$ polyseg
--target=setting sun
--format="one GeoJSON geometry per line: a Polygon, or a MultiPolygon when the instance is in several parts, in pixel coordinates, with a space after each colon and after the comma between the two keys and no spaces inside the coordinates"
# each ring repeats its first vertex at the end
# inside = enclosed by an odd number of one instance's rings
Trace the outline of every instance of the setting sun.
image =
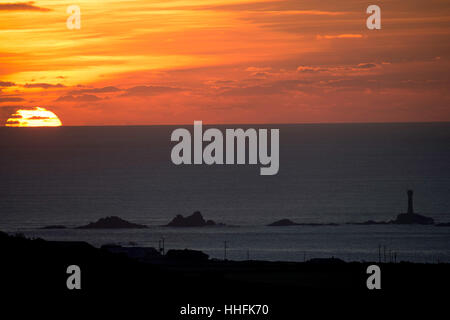
{"type": "MultiPolygon", "coordinates": [[[[450,7],[447,0],[434,0],[432,5],[425,5],[423,0],[397,1],[380,0],[376,3],[383,10],[380,30],[367,27],[369,2],[358,0],[344,1],[268,0],[96,0],[67,1],[63,0],[0,0],[0,122],[3,126],[11,114],[25,106],[42,106],[54,109],[67,126],[190,124],[197,119],[212,124],[366,122],[419,122],[450,121],[449,66],[450,7]],[[69,8],[77,7],[80,15],[77,19],[69,8]],[[70,24],[79,19],[79,26],[70,24]]],[[[50,120],[29,122],[26,126],[57,124],[50,120]]],[[[13,117],[6,125],[22,122],[13,117]]]]}
{"type": "Polygon", "coordinates": [[[11,114],[5,125],[9,127],[54,127],[61,126],[62,124],[59,118],[52,112],[44,108],[38,107],[27,109],[18,109],[15,113],[11,114]]]}

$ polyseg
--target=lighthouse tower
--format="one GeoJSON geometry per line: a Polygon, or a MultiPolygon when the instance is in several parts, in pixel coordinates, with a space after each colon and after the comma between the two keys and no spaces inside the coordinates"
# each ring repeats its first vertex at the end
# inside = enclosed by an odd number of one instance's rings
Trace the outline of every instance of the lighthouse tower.
{"type": "Polygon", "coordinates": [[[407,190],[408,202],[408,208],[406,213],[403,213],[399,214],[395,220],[391,221],[391,223],[400,224],[434,224],[434,220],[430,217],[428,217],[415,213],[414,214],[413,203],[413,190],[407,190]]]}
{"type": "Polygon", "coordinates": [[[413,206],[413,190],[407,190],[408,200],[408,208],[407,212],[408,214],[412,214],[414,213],[413,206]]]}

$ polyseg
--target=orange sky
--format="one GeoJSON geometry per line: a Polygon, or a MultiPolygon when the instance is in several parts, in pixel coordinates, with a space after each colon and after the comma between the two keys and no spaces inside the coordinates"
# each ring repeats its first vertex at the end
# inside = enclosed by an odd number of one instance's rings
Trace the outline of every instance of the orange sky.
{"type": "Polygon", "coordinates": [[[187,1],[115,0],[101,1],[85,0],[69,1],[55,0],[28,2],[0,1],[0,119],[2,123],[19,107],[42,107],[57,113],[64,125],[179,124],[202,120],[206,123],[274,123],[415,121],[450,121],[449,71],[450,61],[450,2],[446,0],[398,0],[369,2],[356,0],[271,0],[207,0],[187,1]],[[382,30],[366,29],[366,7],[374,3],[381,7],[382,30]],[[67,30],[66,25],[66,7],[73,4],[81,6],[81,30],[67,30]]]}

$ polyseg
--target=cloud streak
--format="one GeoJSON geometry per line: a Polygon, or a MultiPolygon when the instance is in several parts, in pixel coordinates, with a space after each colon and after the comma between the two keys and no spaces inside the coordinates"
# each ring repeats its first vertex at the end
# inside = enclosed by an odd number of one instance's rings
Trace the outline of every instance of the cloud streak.
{"type": "Polygon", "coordinates": [[[69,92],[69,94],[74,95],[82,94],[89,93],[87,94],[96,93],[112,93],[122,91],[122,90],[116,87],[112,86],[109,86],[100,88],[85,89],[73,90],[69,92]]]}
{"type": "Polygon", "coordinates": [[[25,99],[21,97],[9,96],[0,96],[0,102],[18,102],[25,101],[25,99]]]}
{"type": "Polygon", "coordinates": [[[10,87],[15,86],[15,83],[6,81],[0,81],[0,87],[10,87]]]}
{"type": "Polygon", "coordinates": [[[55,101],[60,102],[96,102],[101,100],[103,99],[95,95],[88,94],[84,94],[79,96],[70,95],[66,95],[62,96],[55,100],[55,101]]]}
{"type": "Polygon", "coordinates": [[[162,86],[134,86],[136,87],[132,87],[125,90],[127,92],[122,95],[122,96],[126,97],[133,96],[151,96],[181,91],[181,89],[172,87],[162,86]]]}
{"type": "Polygon", "coordinates": [[[26,83],[28,84],[23,85],[23,87],[28,88],[41,88],[45,89],[54,88],[64,88],[65,86],[59,83],[58,84],[40,83],[36,83],[30,84],[26,83]]]}
{"type": "Polygon", "coordinates": [[[319,40],[326,39],[354,39],[363,38],[363,35],[361,34],[339,34],[337,35],[318,35],[315,37],[319,40]]]}
{"type": "Polygon", "coordinates": [[[8,3],[0,4],[0,11],[35,11],[46,12],[51,11],[51,9],[40,7],[34,5],[34,2],[28,2],[22,3],[24,2],[20,3],[8,3]]]}

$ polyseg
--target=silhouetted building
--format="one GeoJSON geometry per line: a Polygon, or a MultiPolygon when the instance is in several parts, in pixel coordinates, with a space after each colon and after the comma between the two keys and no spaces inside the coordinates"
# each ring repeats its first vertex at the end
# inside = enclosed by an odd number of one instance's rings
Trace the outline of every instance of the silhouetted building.
{"type": "Polygon", "coordinates": [[[123,254],[130,258],[135,259],[142,261],[150,261],[156,259],[161,258],[161,254],[155,248],[151,247],[125,247],[118,245],[113,245],[103,245],[101,248],[111,253],[123,254]]]}
{"type": "Polygon", "coordinates": [[[208,261],[209,257],[210,256],[201,251],[188,249],[180,250],[172,249],[168,251],[166,255],[168,259],[172,260],[185,261],[198,261],[196,262],[208,261]]]}

